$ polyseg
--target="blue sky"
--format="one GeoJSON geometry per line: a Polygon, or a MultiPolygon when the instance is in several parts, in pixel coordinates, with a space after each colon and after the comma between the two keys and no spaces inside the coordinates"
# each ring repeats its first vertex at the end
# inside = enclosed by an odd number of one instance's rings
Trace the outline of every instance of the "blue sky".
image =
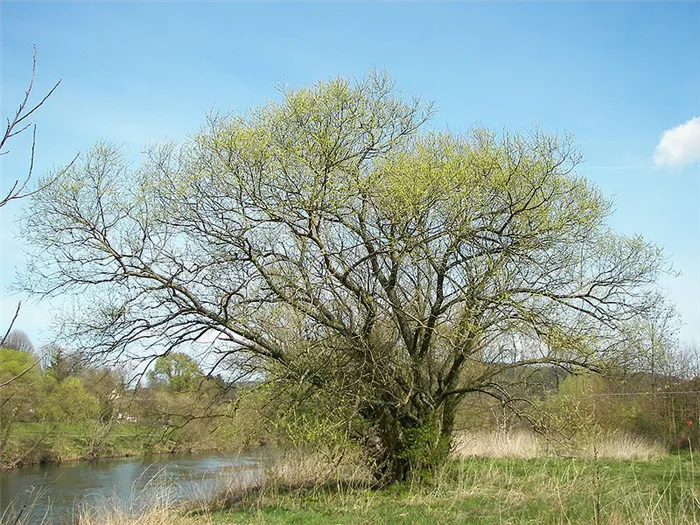
{"type": "MultiPolygon", "coordinates": [[[[611,224],[622,233],[639,233],[661,246],[681,276],[662,283],[682,315],[681,339],[687,343],[700,342],[700,163],[700,8],[700,2],[621,3],[583,2],[318,3],[50,2],[1,2],[1,117],[10,115],[26,87],[33,45],[38,49],[37,95],[62,78],[60,88],[36,117],[38,132],[36,174],[46,173],[103,138],[124,145],[136,165],[144,145],[165,138],[179,139],[196,130],[210,108],[242,111],[280,95],[274,86],[307,84],[337,75],[360,76],[372,68],[386,69],[406,94],[434,101],[439,112],[430,126],[460,132],[478,124],[498,130],[540,129],[555,133],[572,132],[586,159],[580,170],[616,202],[611,224]]],[[[19,297],[6,290],[23,264],[21,240],[16,238],[14,220],[23,205],[20,200],[0,210],[0,327],[7,327],[19,297]]],[[[48,320],[57,303],[26,304],[17,326],[26,331],[38,345],[52,340],[48,320]]],[[[28,143],[18,139],[2,159],[2,189],[27,169],[28,143]]]]}

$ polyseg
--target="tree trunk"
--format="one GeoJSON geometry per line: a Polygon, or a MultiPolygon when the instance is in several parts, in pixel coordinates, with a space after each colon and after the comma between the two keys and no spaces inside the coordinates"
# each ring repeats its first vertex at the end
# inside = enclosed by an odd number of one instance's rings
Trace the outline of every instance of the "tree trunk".
{"type": "Polygon", "coordinates": [[[418,415],[400,416],[399,410],[384,409],[378,414],[374,412],[375,417],[367,418],[372,425],[365,436],[363,444],[367,458],[371,465],[375,479],[381,486],[413,479],[424,480],[430,478],[435,470],[443,466],[449,457],[452,430],[454,419],[454,407],[450,406],[447,419],[450,425],[445,426],[445,414],[443,410],[427,410],[418,415]]]}

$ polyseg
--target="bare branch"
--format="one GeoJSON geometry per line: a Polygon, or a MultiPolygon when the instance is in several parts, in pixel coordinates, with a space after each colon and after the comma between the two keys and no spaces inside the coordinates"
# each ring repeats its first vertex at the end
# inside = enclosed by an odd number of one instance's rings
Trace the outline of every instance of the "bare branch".
{"type": "Polygon", "coordinates": [[[36,141],[36,125],[32,125],[28,120],[54,93],[61,82],[60,78],[41,99],[37,104],[30,104],[30,100],[34,86],[36,67],[36,48],[35,46],[32,61],[32,67],[27,90],[13,117],[7,119],[7,125],[0,141],[0,155],[8,155],[11,150],[5,149],[11,139],[21,134],[31,127],[32,131],[32,138],[29,167],[26,176],[22,180],[16,179],[7,193],[0,200],[0,208],[10,201],[30,196],[39,190],[26,192],[27,187],[32,177],[34,168],[36,141]]]}

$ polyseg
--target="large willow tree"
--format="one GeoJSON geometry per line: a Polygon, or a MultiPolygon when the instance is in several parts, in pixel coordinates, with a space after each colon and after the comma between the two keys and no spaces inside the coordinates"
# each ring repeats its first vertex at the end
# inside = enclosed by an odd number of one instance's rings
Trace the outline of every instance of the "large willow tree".
{"type": "Polygon", "coordinates": [[[372,458],[377,476],[388,482],[405,479],[412,471],[440,464],[448,453],[457,404],[470,392],[482,392],[507,401],[509,393],[505,380],[517,368],[551,365],[594,368],[615,360],[625,323],[655,305],[654,284],[663,265],[660,251],[640,239],[617,235],[605,224],[612,207],[595,186],[573,172],[581,159],[570,141],[537,133],[499,136],[480,129],[466,136],[420,132],[431,113],[430,108],[401,97],[387,77],[373,74],[358,82],[341,79],[285,92],[283,100],[242,115],[213,115],[201,131],[186,143],[157,146],[139,169],[130,170],[117,149],[100,144],[78,163],[59,173],[58,181],[34,197],[23,232],[37,248],[24,286],[38,294],[74,294],[83,307],[65,327],[96,353],[142,357],[148,347],[164,352],[216,334],[211,360],[276,374],[336,397],[339,405],[353,407],[359,435],[372,458]]]}

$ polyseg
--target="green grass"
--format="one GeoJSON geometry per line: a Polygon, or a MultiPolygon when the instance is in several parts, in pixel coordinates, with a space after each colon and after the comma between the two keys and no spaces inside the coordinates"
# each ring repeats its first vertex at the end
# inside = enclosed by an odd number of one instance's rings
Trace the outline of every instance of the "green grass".
{"type": "Polygon", "coordinates": [[[377,490],[331,486],[272,492],[249,498],[234,509],[220,510],[200,519],[204,523],[235,525],[303,524],[316,525],[338,524],[349,525],[389,524],[393,525],[510,524],[657,524],[680,525],[700,523],[700,468],[688,453],[651,461],[544,459],[473,459],[452,462],[431,484],[398,485],[385,490],[377,490]]]}

